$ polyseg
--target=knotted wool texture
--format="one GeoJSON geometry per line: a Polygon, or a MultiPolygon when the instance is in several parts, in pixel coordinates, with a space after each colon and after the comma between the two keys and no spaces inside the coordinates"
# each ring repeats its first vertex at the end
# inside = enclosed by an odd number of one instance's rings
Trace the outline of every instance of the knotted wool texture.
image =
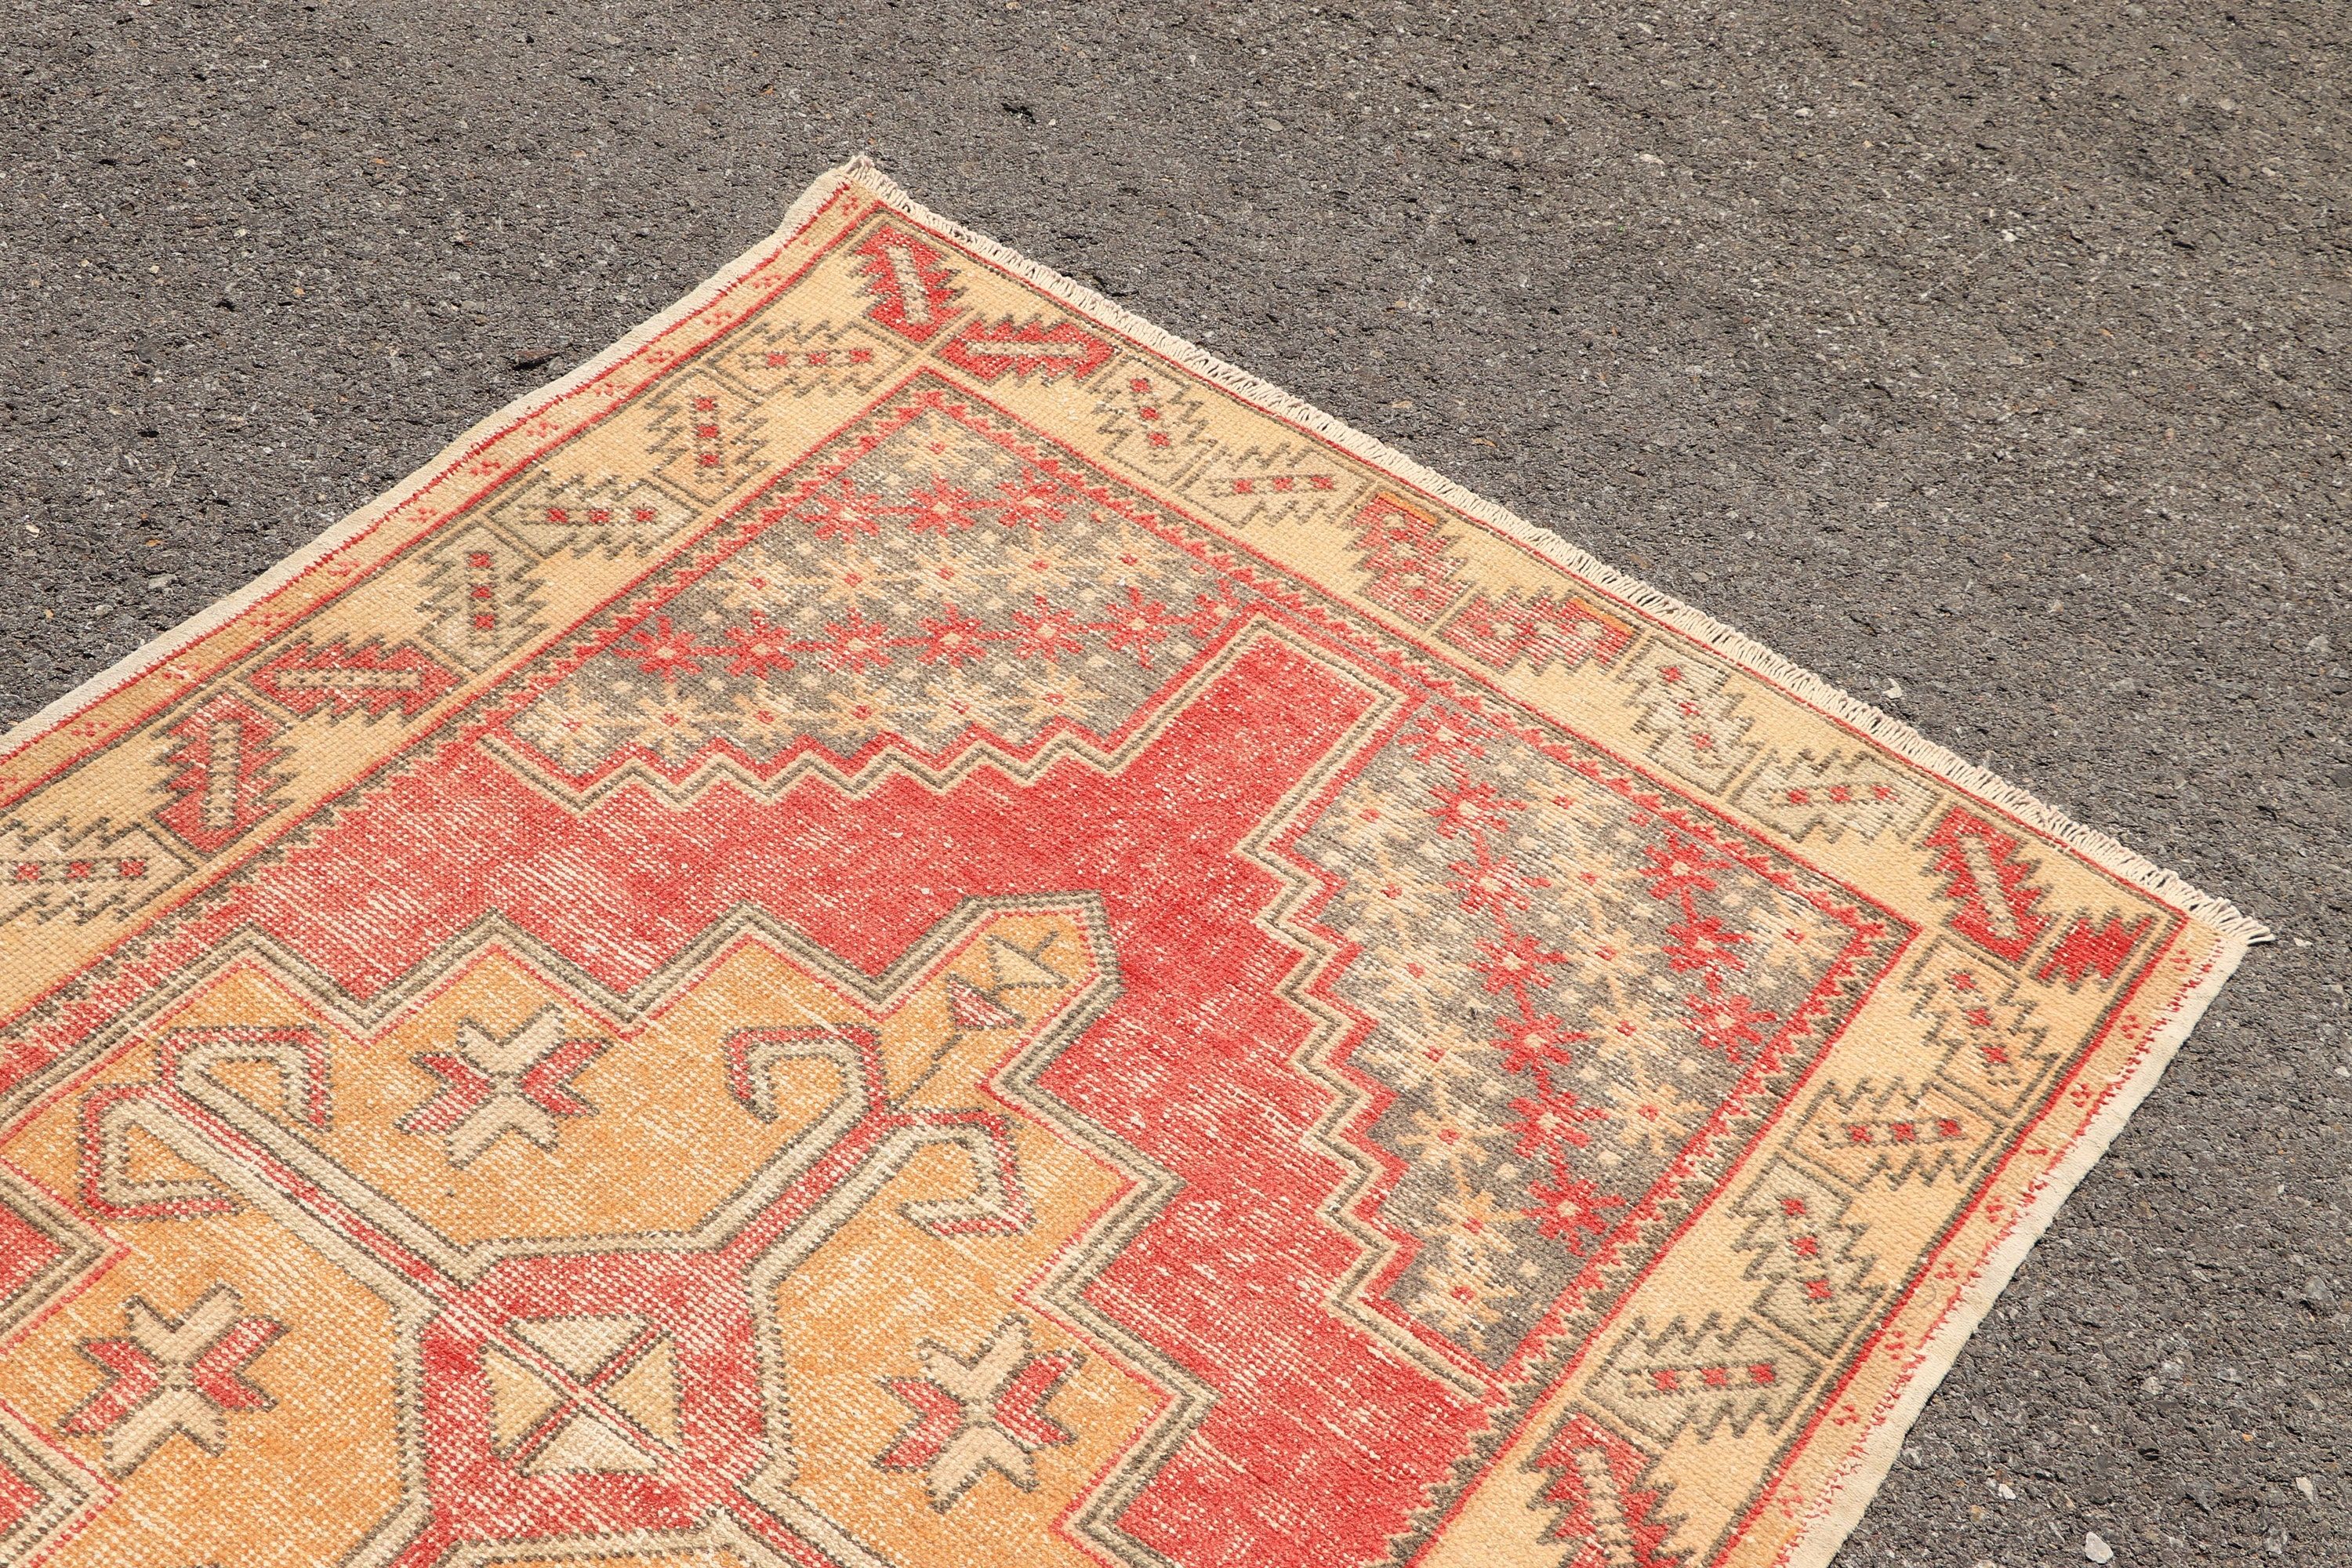
{"type": "Polygon", "coordinates": [[[0,1560],[118,1568],[473,1564],[1579,1568],[1824,1563],[1854,1521],[1928,1392],[2065,1194],[2117,1131],[2260,928],[1722,626],[1061,278],[929,213],[861,163],[821,179],[774,237],[589,366],[504,411],[266,579],[21,726],[0,762],[0,1560]]]}

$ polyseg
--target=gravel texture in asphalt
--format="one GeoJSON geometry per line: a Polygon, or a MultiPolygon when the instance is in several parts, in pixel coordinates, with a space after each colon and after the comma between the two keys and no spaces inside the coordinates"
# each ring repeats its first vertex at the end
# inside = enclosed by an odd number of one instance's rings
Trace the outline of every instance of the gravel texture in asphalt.
{"type": "Polygon", "coordinates": [[[2080,1563],[2095,1531],[2122,1565],[2352,1562],[2352,1041],[2347,1035],[2352,555],[2346,445],[2352,295],[2352,22],[2323,1],[1809,4],[1065,4],[1058,0],[841,0],[829,5],[10,0],[0,31],[0,706],[18,718],[257,574],[508,400],[594,353],[764,234],[815,172],[866,149],[925,201],[1062,269],[1759,637],[2273,925],[2105,1161],[2085,1181],[1943,1384],[1841,1564],[2080,1563]]]}

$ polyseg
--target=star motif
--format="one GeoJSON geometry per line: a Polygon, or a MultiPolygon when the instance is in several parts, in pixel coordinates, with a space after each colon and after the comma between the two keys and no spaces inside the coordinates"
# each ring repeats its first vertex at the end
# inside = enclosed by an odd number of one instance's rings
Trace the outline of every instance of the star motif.
{"type": "Polygon", "coordinates": [[[508,1131],[517,1132],[541,1150],[553,1150],[560,1137],[557,1118],[593,1114],[595,1108],[571,1087],[572,1081],[605,1048],[603,1040],[564,1038],[561,1010],[550,1005],[503,1040],[469,1020],[460,1026],[455,1052],[424,1052],[412,1059],[443,1081],[438,1093],[399,1122],[402,1131],[443,1138],[449,1163],[463,1167],[508,1131]]]}
{"type": "Polygon", "coordinates": [[[1005,1319],[969,1362],[932,1341],[920,1343],[915,1354],[926,1375],[884,1377],[883,1385],[918,1414],[875,1462],[885,1470],[921,1470],[934,1509],[945,1511],[992,1468],[1025,1492],[1037,1485],[1032,1455],[1038,1449],[1070,1444],[1075,1435],[1045,1413],[1045,1406],[1086,1358],[1076,1350],[1032,1354],[1026,1321],[1015,1314],[1005,1319]]]}
{"type": "Polygon", "coordinates": [[[110,1374],[110,1382],[59,1423],[64,1434],[101,1436],[107,1467],[117,1478],[127,1477],[175,1433],[184,1434],[207,1454],[218,1455],[227,1444],[226,1412],[269,1410],[277,1402],[245,1375],[251,1362],[286,1331],[272,1318],[242,1316],[242,1299],[233,1288],[222,1283],[213,1288],[179,1320],[166,1318],[137,1296],[125,1302],[126,1336],[84,1341],[80,1353],[110,1374]]]}

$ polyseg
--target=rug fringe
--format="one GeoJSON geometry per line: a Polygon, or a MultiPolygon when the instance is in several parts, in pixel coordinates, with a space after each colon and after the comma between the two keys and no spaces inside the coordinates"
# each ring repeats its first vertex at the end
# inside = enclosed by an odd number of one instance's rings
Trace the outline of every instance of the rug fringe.
{"type": "Polygon", "coordinates": [[[824,174],[793,205],[782,228],[796,229],[845,184],[856,184],[889,207],[946,236],[1033,286],[1113,326],[1134,341],[1417,488],[1517,542],[1672,630],[1732,658],[1749,671],[1906,760],[2017,817],[2107,871],[2234,939],[2251,943],[2274,941],[2273,931],[2224,899],[2203,891],[2112,837],[2080,822],[1927,736],[1904,721],[1861,700],[1738,630],[1472,492],[1401,451],[1126,310],[1108,298],[920,204],[863,153],[824,174]]]}
{"type": "Polygon", "coordinates": [[[1402,452],[1128,310],[1102,295],[923,205],[862,153],[821,175],[790,205],[774,234],[686,297],[556,383],[524,395],[473,426],[434,461],[333,525],[253,581],[60,695],[0,735],[0,757],[8,756],[74,713],[231,620],[373,526],[428,484],[472,443],[562,396],[703,305],[803,229],[845,185],[856,184],[885,205],[947,236],[1051,296],[1107,322],[1145,347],[1372,464],[1505,535],[1658,623],[1731,658],[1753,673],[1906,760],[2011,814],[2111,873],[2247,943],[2275,940],[2268,929],[2220,897],[2202,891],[2107,835],[2083,824],[1773,651],[1762,643],[1472,492],[1402,452]]]}

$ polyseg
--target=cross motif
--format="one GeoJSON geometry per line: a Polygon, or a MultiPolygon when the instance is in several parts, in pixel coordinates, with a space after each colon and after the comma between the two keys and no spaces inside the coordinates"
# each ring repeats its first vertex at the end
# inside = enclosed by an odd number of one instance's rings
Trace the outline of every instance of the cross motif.
{"type": "Polygon", "coordinates": [[[555,1148],[559,1135],[557,1118],[593,1114],[595,1108],[572,1087],[572,1082],[605,1047],[600,1039],[565,1039],[561,1010],[550,1005],[503,1040],[470,1020],[460,1026],[455,1052],[423,1052],[412,1059],[443,1081],[437,1094],[398,1123],[403,1131],[442,1138],[451,1164],[465,1166],[508,1131],[517,1132],[542,1151],[555,1148]]]}
{"type": "Polygon", "coordinates": [[[232,1287],[219,1283],[176,1321],[156,1311],[142,1297],[125,1303],[126,1335],[82,1342],[80,1353],[110,1374],[110,1382],[59,1423],[64,1434],[101,1436],[107,1467],[118,1479],[131,1474],[175,1433],[184,1434],[209,1456],[223,1452],[227,1440],[226,1412],[269,1410],[277,1402],[245,1375],[252,1361],[284,1331],[284,1325],[268,1317],[244,1317],[241,1297],[232,1287]]]}
{"type": "Polygon", "coordinates": [[[1026,1492],[1038,1484],[1032,1457],[1037,1449],[1073,1443],[1075,1435],[1045,1413],[1045,1406],[1086,1358],[1075,1350],[1032,1354],[1026,1321],[1016,1314],[1006,1318],[969,1362],[934,1342],[924,1341],[915,1352],[926,1375],[883,1378],[890,1392],[919,1414],[875,1463],[887,1470],[922,1470],[934,1509],[946,1510],[992,1468],[1026,1492]]]}

